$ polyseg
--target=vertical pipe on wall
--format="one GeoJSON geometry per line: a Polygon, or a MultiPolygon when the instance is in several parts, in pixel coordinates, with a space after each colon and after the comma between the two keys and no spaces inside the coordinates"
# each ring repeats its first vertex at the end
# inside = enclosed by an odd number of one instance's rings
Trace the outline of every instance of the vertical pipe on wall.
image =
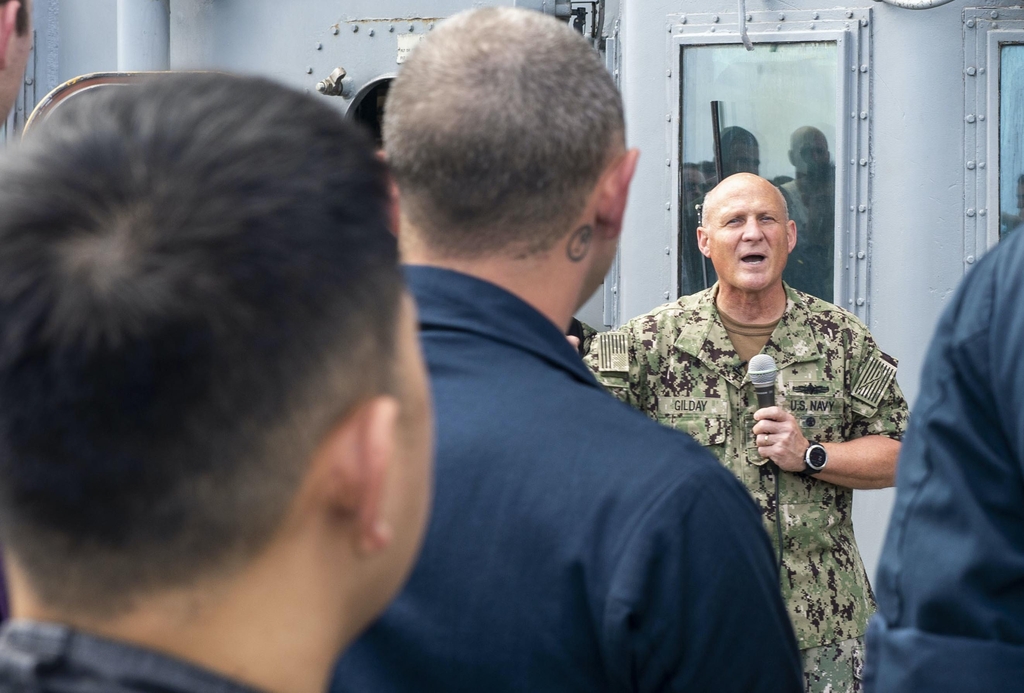
{"type": "Polygon", "coordinates": [[[169,0],[117,0],[117,33],[118,71],[149,71],[170,69],[170,13],[169,0]]]}

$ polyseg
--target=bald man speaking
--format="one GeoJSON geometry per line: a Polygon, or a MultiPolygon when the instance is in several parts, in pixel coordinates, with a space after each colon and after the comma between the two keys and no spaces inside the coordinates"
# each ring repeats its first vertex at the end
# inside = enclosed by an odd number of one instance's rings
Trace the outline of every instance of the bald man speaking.
{"type": "Polygon", "coordinates": [[[807,691],[859,691],[864,632],[876,604],[852,533],[852,490],[893,486],[895,465],[908,416],[907,405],[896,381],[896,361],[879,350],[865,325],[848,311],[787,286],[781,278],[799,232],[778,189],[766,180],[746,172],[726,178],[706,196],[698,239],[699,250],[712,261],[719,280],[713,287],[662,306],[596,338],[586,360],[606,389],[661,423],[686,432],[709,450],[744,483],[758,504],[780,560],[780,584],[801,647],[807,691]],[[749,359],[758,354],[769,354],[777,365],[778,406],[760,408],[747,372],[749,359]]]}

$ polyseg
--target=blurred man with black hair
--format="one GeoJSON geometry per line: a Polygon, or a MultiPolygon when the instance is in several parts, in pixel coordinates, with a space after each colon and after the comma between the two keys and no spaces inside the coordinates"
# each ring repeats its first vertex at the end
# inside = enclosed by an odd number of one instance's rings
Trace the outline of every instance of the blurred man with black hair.
{"type": "Polygon", "coordinates": [[[403,290],[395,240],[388,230],[389,196],[385,170],[362,133],[327,106],[264,80],[207,74],[174,77],[76,100],[58,111],[0,166],[0,532],[9,571],[14,618],[0,634],[0,690],[123,691],[322,691],[334,658],[386,604],[405,578],[421,540],[430,494],[430,409],[411,302],[403,290]]]}

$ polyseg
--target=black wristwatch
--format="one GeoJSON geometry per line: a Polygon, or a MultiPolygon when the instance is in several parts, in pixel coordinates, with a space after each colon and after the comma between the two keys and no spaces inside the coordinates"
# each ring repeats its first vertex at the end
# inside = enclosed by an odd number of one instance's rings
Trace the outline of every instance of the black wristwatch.
{"type": "Polygon", "coordinates": [[[816,443],[811,443],[805,452],[804,457],[805,467],[803,471],[804,474],[813,475],[818,473],[824,469],[828,460],[828,456],[827,452],[823,446],[816,443]]]}

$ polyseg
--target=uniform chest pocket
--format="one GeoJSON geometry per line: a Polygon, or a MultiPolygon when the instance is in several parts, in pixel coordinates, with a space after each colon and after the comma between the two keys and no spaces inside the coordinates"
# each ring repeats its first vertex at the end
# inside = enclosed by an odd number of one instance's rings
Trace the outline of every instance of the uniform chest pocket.
{"type": "Polygon", "coordinates": [[[844,400],[837,398],[813,398],[787,397],[786,407],[793,414],[800,426],[805,437],[809,440],[816,442],[839,442],[845,439],[844,432],[845,419],[844,400]]]}
{"type": "Polygon", "coordinates": [[[708,448],[725,444],[728,436],[728,421],[726,417],[690,415],[678,416],[667,424],[689,435],[699,444],[703,447],[708,448]]]}
{"type": "Polygon", "coordinates": [[[728,434],[728,402],[720,398],[681,397],[659,397],[657,409],[659,422],[686,433],[702,446],[706,447],[725,444],[728,434]]]}

